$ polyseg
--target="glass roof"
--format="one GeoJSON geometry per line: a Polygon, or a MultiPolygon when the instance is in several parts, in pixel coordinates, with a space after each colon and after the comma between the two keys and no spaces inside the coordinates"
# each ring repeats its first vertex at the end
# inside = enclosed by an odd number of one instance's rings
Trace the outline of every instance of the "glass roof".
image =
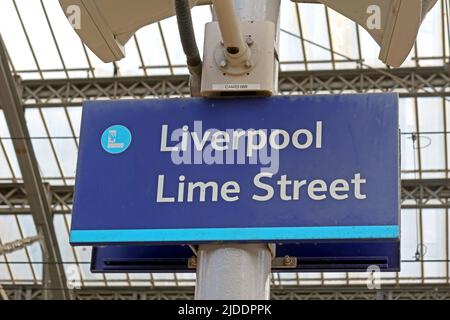
{"type": "MultiPolygon", "coordinates": [[[[126,46],[127,57],[118,63],[104,64],[82,43],[66,21],[57,0],[0,0],[0,33],[6,43],[13,72],[24,80],[37,79],[64,79],[187,74],[184,55],[180,43],[175,18],[170,18],[139,30],[126,46]]],[[[281,13],[280,58],[282,71],[329,70],[364,68],[387,68],[378,59],[379,48],[366,31],[339,14],[318,4],[297,4],[283,0],[281,13]]],[[[449,178],[449,163],[450,98],[437,97],[401,98],[400,111],[402,138],[402,179],[422,179],[449,178]]],[[[384,283],[449,283],[449,266],[450,242],[448,234],[450,222],[448,209],[404,209],[402,213],[402,272],[383,274],[384,283]]],[[[26,121],[43,180],[53,186],[73,186],[74,182],[82,106],[61,106],[26,107],[25,113],[26,121]]],[[[54,224],[65,269],[67,275],[79,274],[82,286],[153,286],[194,285],[196,275],[186,274],[93,274],[89,273],[90,248],[81,247],[73,248],[67,243],[71,214],[55,211],[54,224]]],[[[441,66],[449,62],[450,44],[449,14],[450,0],[440,0],[425,20],[415,46],[403,67],[441,66]]],[[[0,257],[0,284],[42,284],[43,258],[39,242],[0,257]]],[[[276,273],[272,280],[274,285],[341,285],[365,283],[365,275],[358,273],[276,273]]],[[[3,112],[0,108],[0,184],[23,182],[3,112]]],[[[30,214],[13,214],[0,211],[0,245],[36,235],[37,231],[30,214]]],[[[203,25],[212,19],[210,6],[200,6],[193,9],[194,23],[199,49],[203,49],[203,25]]]]}

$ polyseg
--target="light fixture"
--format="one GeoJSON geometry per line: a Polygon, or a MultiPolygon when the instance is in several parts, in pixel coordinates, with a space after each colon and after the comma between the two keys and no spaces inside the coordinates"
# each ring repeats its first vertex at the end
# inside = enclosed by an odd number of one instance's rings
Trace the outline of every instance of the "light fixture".
{"type": "Polygon", "coordinates": [[[293,0],[291,1],[306,3],[304,2],[322,3],[345,16],[354,21],[366,29],[369,33],[381,47],[379,59],[388,65],[395,67],[399,67],[406,59],[414,45],[421,25],[426,15],[436,4],[437,0],[319,0],[315,1],[301,0],[293,0]]]}
{"type": "MultiPolygon", "coordinates": [[[[104,62],[110,62],[119,60],[125,57],[125,45],[137,30],[147,25],[175,15],[175,1],[165,0],[60,0],[60,3],[67,17],[73,24],[75,30],[81,39],[91,50],[95,54],[104,62]]],[[[197,4],[198,0],[189,0],[191,7],[197,4]]]]}

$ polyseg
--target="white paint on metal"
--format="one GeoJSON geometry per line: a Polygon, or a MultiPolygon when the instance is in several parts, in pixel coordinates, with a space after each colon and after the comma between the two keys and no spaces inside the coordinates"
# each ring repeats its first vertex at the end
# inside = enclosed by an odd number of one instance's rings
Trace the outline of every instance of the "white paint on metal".
{"type": "Polygon", "coordinates": [[[234,245],[204,245],[200,246],[197,259],[199,263],[197,269],[197,283],[195,297],[198,300],[265,300],[269,299],[270,291],[270,278],[272,255],[267,244],[236,244],[234,245]]]}
{"type": "MultiPolygon", "coordinates": [[[[275,245],[259,244],[228,244],[220,245],[199,245],[197,257],[197,278],[195,298],[199,300],[215,299],[220,300],[268,300],[270,296],[270,287],[271,265],[275,250],[275,245]]],[[[277,35],[279,31],[279,24],[280,0],[234,0],[238,15],[244,21],[273,21],[277,27],[277,35]]],[[[279,39],[274,39],[277,43],[279,39]]]]}

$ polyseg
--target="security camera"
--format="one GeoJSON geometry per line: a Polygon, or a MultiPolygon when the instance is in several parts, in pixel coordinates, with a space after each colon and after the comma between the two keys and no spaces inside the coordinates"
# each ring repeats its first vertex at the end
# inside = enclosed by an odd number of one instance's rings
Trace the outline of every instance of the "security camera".
{"type": "MultiPolygon", "coordinates": [[[[369,33],[381,47],[380,60],[389,65],[395,67],[399,67],[406,59],[414,45],[421,25],[426,15],[436,4],[437,0],[316,0],[349,18],[365,28],[369,33]]],[[[305,0],[291,0],[295,2],[305,2],[305,0]]]]}
{"type": "MultiPolygon", "coordinates": [[[[125,45],[137,30],[147,25],[175,15],[175,6],[174,1],[161,0],[60,0],[60,3],[69,21],[80,19],[74,25],[75,30],[81,39],[89,48],[95,54],[105,63],[119,60],[125,57],[125,45]]],[[[198,0],[188,0],[191,7],[197,4],[198,0]]]]}

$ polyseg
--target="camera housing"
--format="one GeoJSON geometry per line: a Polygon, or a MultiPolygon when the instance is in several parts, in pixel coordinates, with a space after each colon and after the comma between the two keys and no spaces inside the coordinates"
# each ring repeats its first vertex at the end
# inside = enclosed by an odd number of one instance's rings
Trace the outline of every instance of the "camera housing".
{"type": "Polygon", "coordinates": [[[276,28],[274,22],[264,21],[242,21],[241,26],[245,38],[251,53],[251,59],[247,62],[233,65],[232,61],[228,61],[225,56],[219,24],[216,21],[206,24],[205,37],[203,69],[201,91],[202,96],[211,97],[242,96],[269,96],[276,93],[276,89],[275,85],[278,80],[278,62],[277,47],[275,42],[276,36],[276,28]]]}

